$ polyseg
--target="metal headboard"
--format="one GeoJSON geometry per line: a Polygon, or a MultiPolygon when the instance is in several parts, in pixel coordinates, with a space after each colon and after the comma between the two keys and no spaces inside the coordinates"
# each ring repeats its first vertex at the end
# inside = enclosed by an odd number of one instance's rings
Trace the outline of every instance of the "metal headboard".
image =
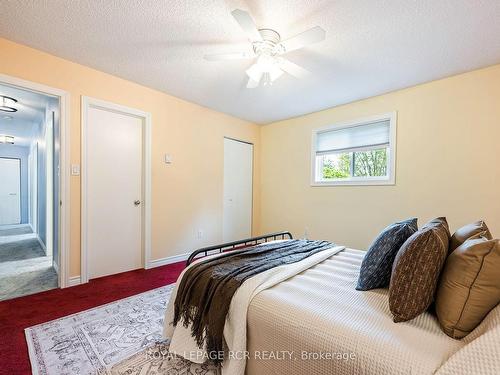
{"type": "Polygon", "coordinates": [[[287,231],[283,231],[245,239],[221,244],[202,248],[196,250],[192,253],[190,255],[186,262],[186,266],[189,266],[200,254],[204,254],[204,256],[211,255],[208,253],[218,250],[219,254],[220,253],[238,248],[243,248],[247,246],[260,244],[269,241],[267,240],[288,239],[294,239],[291,233],[287,231]]]}

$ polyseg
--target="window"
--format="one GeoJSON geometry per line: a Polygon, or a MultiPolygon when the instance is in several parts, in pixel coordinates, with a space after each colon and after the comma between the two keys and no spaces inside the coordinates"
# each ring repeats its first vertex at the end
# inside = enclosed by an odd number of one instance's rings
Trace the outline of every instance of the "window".
{"type": "Polygon", "coordinates": [[[395,122],[396,117],[395,113],[385,115],[375,116],[370,118],[332,126],[313,131],[313,146],[312,185],[368,185],[395,184],[395,122]]]}

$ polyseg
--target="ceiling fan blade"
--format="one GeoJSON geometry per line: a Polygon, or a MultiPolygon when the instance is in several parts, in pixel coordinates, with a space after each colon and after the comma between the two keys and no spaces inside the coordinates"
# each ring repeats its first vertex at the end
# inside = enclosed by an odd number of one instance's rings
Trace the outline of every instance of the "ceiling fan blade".
{"type": "Polygon", "coordinates": [[[250,79],[249,77],[248,82],[246,86],[248,88],[257,88],[259,85],[259,81],[256,81],[251,78],[250,79]]]}
{"type": "Polygon", "coordinates": [[[239,9],[234,9],[231,13],[237,22],[243,30],[247,35],[247,36],[251,42],[258,41],[262,41],[262,37],[259,32],[256,26],[254,21],[249,13],[243,10],[239,9]]]}
{"type": "Polygon", "coordinates": [[[304,78],[310,75],[312,73],[307,70],[292,62],[286,59],[282,58],[279,63],[280,68],[287,73],[296,78],[304,78]]]}
{"type": "Polygon", "coordinates": [[[210,61],[230,60],[245,59],[249,59],[255,57],[255,55],[251,53],[243,52],[238,52],[236,53],[230,53],[214,54],[206,55],[205,54],[204,59],[210,61]]]}
{"type": "Polygon", "coordinates": [[[321,41],[325,39],[326,34],[325,30],[318,26],[316,26],[284,41],[279,44],[284,47],[284,51],[281,53],[285,53],[302,48],[308,45],[321,41]]]}

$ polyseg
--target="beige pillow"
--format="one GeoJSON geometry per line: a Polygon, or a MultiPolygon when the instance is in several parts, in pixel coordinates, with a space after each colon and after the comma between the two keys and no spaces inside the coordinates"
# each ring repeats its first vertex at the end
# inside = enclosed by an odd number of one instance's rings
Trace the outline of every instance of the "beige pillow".
{"type": "Polygon", "coordinates": [[[500,240],[496,239],[492,240],[478,234],[465,242],[452,252],[447,259],[440,280],[436,296],[436,312],[441,326],[444,332],[451,337],[456,339],[463,338],[478,326],[486,315],[500,302],[500,240]]]}
{"type": "Polygon", "coordinates": [[[394,261],[392,271],[389,289],[389,306],[395,322],[407,321],[416,317],[427,310],[433,301],[440,273],[447,257],[450,235],[446,218],[442,217],[430,221],[418,231],[408,238],[399,250],[394,261]]]}
{"type": "Polygon", "coordinates": [[[488,239],[492,239],[492,236],[486,224],[483,220],[479,220],[479,221],[466,225],[462,227],[455,232],[451,238],[449,251],[451,252],[461,245],[468,239],[474,236],[482,233],[484,237],[488,239]]]}

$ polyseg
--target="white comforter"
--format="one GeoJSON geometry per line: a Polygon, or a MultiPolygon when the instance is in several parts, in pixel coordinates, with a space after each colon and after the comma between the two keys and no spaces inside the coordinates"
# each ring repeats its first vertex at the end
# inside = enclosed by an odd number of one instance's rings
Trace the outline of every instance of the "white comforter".
{"type": "MultiPolygon", "coordinates": [[[[246,320],[248,307],[254,296],[261,291],[273,286],[327,259],[345,248],[341,246],[336,246],[313,255],[299,262],[274,268],[250,278],[244,282],[234,295],[226,319],[224,330],[224,336],[228,349],[234,356],[225,359],[222,369],[222,375],[241,375],[245,374],[246,360],[244,354],[247,350],[247,341],[246,332],[247,324],[246,320]]],[[[191,335],[191,329],[180,324],[175,327],[171,324],[174,314],[174,303],[177,291],[177,284],[173,291],[166,311],[163,336],[171,339],[169,351],[194,362],[202,363],[207,357],[208,353],[198,347],[191,335]]],[[[179,277],[178,282],[182,277],[185,271],[179,277]]]]}
{"type": "MultiPolygon", "coordinates": [[[[366,252],[336,247],[313,256],[295,264],[275,268],[246,281],[233,297],[223,335],[231,351],[250,352],[249,361],[233,359],[225,361],[222,372],[229,375],[243,375],[245,371],[249,375],[272,374],[296,375],[311,374],[320,375],[341,374],[443,374],[500,374],[500,306],[494,309],[479,327],[463,340],[454,340],[445,335],[440,329],[436,318],[428,312],[408,322],[394,324],[388,305],[387,289],[381,289],[365,292],[355,291],[360,265],[366,252]],[[342,359],[317,359],[316,356],[327,353],[340,354],[342,359]],[[302,356],[303,352],[310,355],[306,360],[302,356]],[[345,359],[345,354],[354,356],[345,359]]],[[[174,329],[171,325],[176,290],[174,290],[166,314],[164,336],[172,339],[170,350],[195,362],[203,362],[205,356],[193,357],[192,353],[199,351],[188,329],[180,325],[174,329]]]]}
{"type": "Polygon", "coordinates": [[[299,274],[256,295],[248,310],[248,351],[293,351],[299,358],[294,361],[249,359],[247,366],[247,374],[281,374],[292,375],[313,374],[317,375],[398,374],[433,374],[451,356],[465,345],[462,341],[452,339],[442,332],[436,318],[428,312],[408,322],[394,324],[388,305],[388,289],[379,289],[363,292],[355,290],[364,251],[346,249],[299,274]],[[337,353],[343,357],[329,360],[316,359],[320,353],[337,353]],[[307,359],[302,358],[302,351],[311,356],[307,359]]]}

